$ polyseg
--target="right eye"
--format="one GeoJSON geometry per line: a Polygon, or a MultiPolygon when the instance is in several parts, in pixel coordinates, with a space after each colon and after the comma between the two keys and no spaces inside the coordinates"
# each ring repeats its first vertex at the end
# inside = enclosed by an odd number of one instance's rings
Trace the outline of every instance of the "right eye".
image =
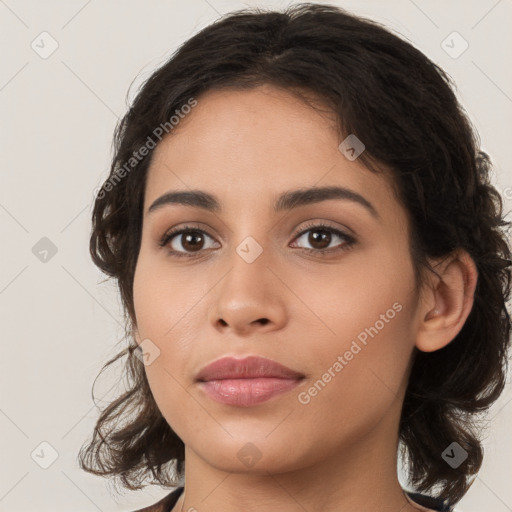
{"type": "Polygon", "coordinates": [[[194,257],[204,248],[205,239],[208,238],[214,240],[204,230],[191,226],[187,226],[179,228],[167,232],[160,241],[160,246],[164,247],[168,246],[169,252],[171,256],[182,257],[194,257]]]}

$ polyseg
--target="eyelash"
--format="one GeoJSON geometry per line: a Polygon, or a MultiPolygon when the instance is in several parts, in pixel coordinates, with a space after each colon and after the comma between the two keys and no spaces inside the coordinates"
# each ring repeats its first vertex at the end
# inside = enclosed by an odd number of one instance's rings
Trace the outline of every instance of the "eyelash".
{"type": "MultiPolygon", "coordinates": [[[[334,252],[350,250],[356,242],[356,239],[349,235],[341,231],[326,224],[320,223],[321,224],[313,223],[313,224],[305,226],[302,230],[295,234],[293,240],[297,239],[309,231],[314,231],[314,230],[331,232],[345,241],[341,246],[342,247],[326,249],[313,249],[303,248],[303,250],[309,253],[314,253],[321,256],[326,256],[326,255],[334,252]]],[[[174,229],[165,233],[159,243],[160,247],[165,247],[175,236],[186,233],[193,232],[204,234],[212,238],[208,233],[203,230],[193,226],[186,226],[174,229]]],[[[200,252],[191,254],[189,253],[169,249],[169,252],[172,257],[197,257],[200,252]]]]}

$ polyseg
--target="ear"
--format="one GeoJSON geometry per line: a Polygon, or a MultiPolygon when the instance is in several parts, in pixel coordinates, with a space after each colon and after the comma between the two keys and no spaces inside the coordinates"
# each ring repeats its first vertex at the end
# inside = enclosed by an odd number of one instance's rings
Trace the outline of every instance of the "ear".
{"type": "Polygon", "coordinates": [[[475,263],[466,251],[458,250],[433,267],[439,276],[430,277],[423,290],[419,308],[419,321],[415,344],[418,349],[424,352],[431,352],[442,348],[450,343],[461,330],[472,309],[478,274],[475,263]]]}

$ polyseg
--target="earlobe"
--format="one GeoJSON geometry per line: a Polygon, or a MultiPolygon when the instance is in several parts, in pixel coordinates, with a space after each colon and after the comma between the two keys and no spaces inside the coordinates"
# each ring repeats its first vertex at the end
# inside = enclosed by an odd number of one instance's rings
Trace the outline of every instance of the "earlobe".
{"type": "Polygon", "coordinates": [[[439,277],[429,283],[430,287],[425,291],[426,297],[420,306],[418,330],[416,334],[416,347],[423,352],[430,352],[441,349],[447,345],[455,338],[462,328],[472,309],[478,274],[475,263],[466,251],[458,250],[450,258],[444,259],[434,267],[439,277]]]}

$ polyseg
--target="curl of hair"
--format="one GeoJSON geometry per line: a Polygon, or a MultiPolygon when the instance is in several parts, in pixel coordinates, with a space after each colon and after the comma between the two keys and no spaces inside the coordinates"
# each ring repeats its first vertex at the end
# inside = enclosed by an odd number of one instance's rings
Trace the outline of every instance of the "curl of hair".
{"type": "MultiPolygon", "coordinates": [[[[186,103],[211,89],[249,89],[266,83],[284,89],[308,102],[315,99],[336,116],[341,135],[355,134],[367,148],[358,158],[372,172],[391,169],[396,194],[409,214],[411,225],[411,254],[418,284],[423,284],[424,270],[436,272],[429,263],[464,249],[474,261],[479,272],[473,307],[460,333],[443,349],[426,353],[415,349],[398,431],[404,457],[409,456],[409,480],[417,492],[438,490],[437,494],[452,506],[466,493],[482,464],[483,454],[475,414],[487,410],[500,395],[505,385],[510,343],[510,319],[507,309],[511,279],[511,255],[505,232],[510,223],[505,221],[501,196],[490,182],[492,167],[488,155],[479,149],[479,138],[454,93],[451,78],[421,52],[377,22],[350,14],[335,5],[296,4],[282,12],[247,9],[224,16],[189,39],[144,83],[115,132],[110,181],[124,173],[109,190],[105,189],[95,199],[90,250],[95,265],[117,281],[128,323],[135,324],[132,283],[141,240],[143,202],[147,172],[154,150],[126,172],[126,164],[161,125],[186,103]],[[455,470],[442,459],[442,451],[455,441],[468,453],[467,459],[455,470]]],[[[116,356],[128,355],[125,369],[132,387],[104,410],[96,423],[93,440],[80,451],[81,468],[98,475],[120,477],[125,487],[138,490],[151,474],[154,482],[163,486],[178,486],[178,480],[165,471],[174,462],[179,479],[183,477],[184,444],[162,417],[151,394],[142,362],[134,356],[135,344],[116,356]],[[132,417],[122,428],[117,426],[120,419],[132,417]]]]}

